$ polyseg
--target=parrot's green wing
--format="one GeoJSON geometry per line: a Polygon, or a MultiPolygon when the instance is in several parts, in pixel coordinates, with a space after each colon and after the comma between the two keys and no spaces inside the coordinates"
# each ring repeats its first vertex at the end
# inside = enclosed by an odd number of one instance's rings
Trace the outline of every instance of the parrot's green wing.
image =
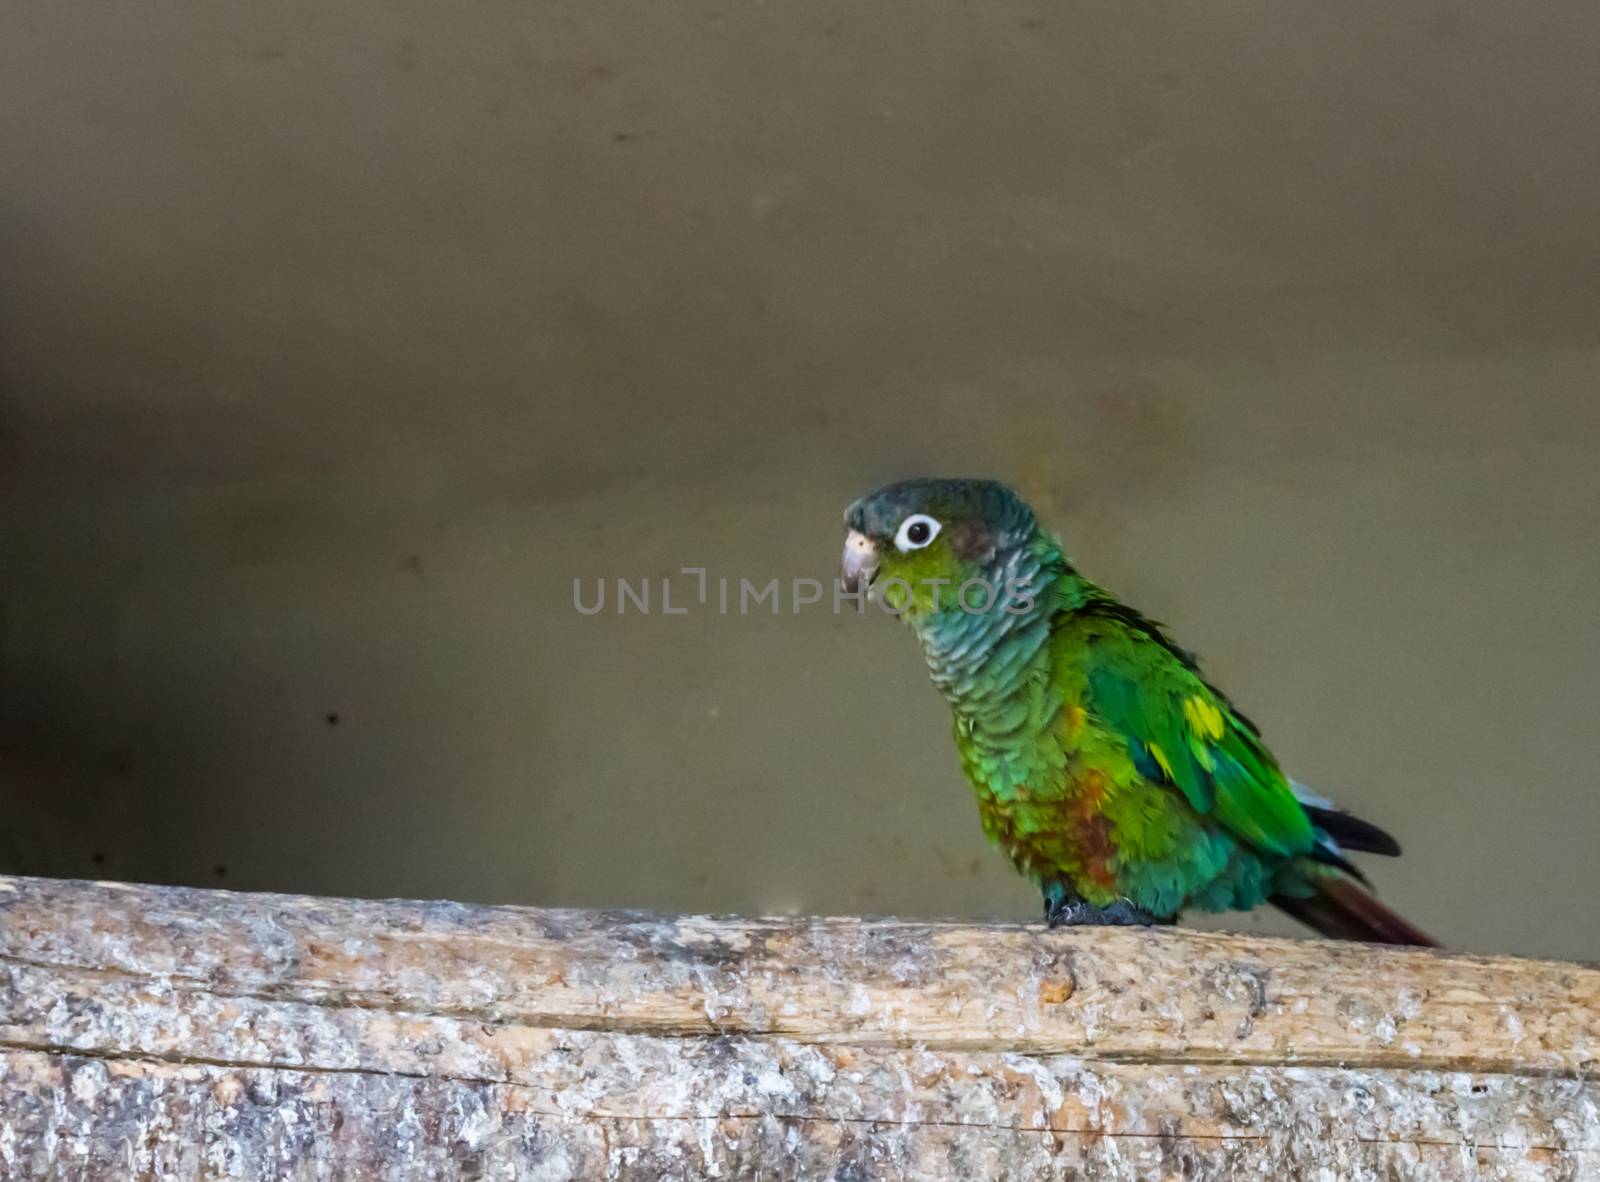
{"type": "Polygon", "coordinates": [[[1136,765],[1146,777],[1179,790],[1197,813],[1208,817],[1261,851],[1288,857],[1313,851],[1313,824],[1251,724],[1199,675],[1190,656],[1167,639],[1158,626],[1117,603],[1081,617],[1074,646],[1082,663],[1089,712],[1121,734],[1136,765]]]}

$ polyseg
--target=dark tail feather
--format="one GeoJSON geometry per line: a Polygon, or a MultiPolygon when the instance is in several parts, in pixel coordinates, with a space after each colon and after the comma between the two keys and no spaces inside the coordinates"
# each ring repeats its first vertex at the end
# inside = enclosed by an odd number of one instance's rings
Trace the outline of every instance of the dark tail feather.
{"type": "Polygon", "coordinates": [[[1302,801],[1303,806],[1312,823],[1330,836],[1341,848],[1354,851],[1369,852],[1386,856],[1399,856],[1401,852],[1400,844],[1390,835],[1379,827],[1343,811],[1302,801]]]}
{"type": "Polygon", "coordinates": [[[1317,878],[1314,895],[1306,898],[1276,896],[1270,901],[1292,917],[1330,938],[1398,945],[1439,947],[1438,942],[1414,926],[1347,879],[1333,875],[1317,878]]]}

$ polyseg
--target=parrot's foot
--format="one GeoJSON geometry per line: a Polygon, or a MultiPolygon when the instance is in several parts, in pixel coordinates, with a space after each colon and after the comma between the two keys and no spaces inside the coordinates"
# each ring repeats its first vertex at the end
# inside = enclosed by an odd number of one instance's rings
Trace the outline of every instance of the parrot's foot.
{"type": "Polygon", "coordinates": [[[1159,917],[1125,899],[1103,906],[1096,906],[1070,896],[1046,897],[1044,912],[1047,925],[1051,928],[1066,926],[1147,926],[1171,922],[1168,918],[1159,917]]]}

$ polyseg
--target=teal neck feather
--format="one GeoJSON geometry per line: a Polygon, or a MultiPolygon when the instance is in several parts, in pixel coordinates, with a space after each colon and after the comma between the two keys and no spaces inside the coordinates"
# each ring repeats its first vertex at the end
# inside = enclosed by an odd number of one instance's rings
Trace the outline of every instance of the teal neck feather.
{"type": "Polygon", "coordinates": [[[1071,569],[1054,538],[1034,532],[1026,540],[1000,550],[987,575],[997,597],[989,612],[968,613],[955,603],[910,621],[921,643],[932,680],[954,710],[960,734],[982,747],[1011,747],[1037,729],[1050,724],[1060,704],[1048,677],[1038,674],[1050,661],[1048,644],[1056,611],[1083,602],[1085,582],[1071,569]],[[1006,611],[1006,589],[1023,585],[1033,601],[1025,612],[1006,611]]]}

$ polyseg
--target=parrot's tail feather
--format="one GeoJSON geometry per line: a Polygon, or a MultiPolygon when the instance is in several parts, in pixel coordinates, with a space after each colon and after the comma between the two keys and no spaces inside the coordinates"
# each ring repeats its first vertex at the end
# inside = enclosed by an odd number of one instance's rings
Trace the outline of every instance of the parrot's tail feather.
{"type": "Polygon", "coordinates": [[[1314,895],[1304,898],[1274,896],[1271,901],[1292,917],[1330,938],[1398,945],[1439,947],[1438,942],[1348,880],[1334,875],[1327,875],[1316,880],[1314,895]]]}
{"type": "Polygon", "coordinates": [[[1316,862],[1341,870],[1370,890],[1373,889],[1371,882],[1361,870],[1344,858],[1338,846],[1318,844],[1309,855],[1316,862]]]}
{"type": "Polygon", "coordinates": [[[1303,807],[1314,825],[1322,830],[1343,849],[1373,853],[1391,857],[1400,855],[1401,849],[1398,842],[1384,830],[1349,813],[1330,807],[1322,807],[1302,801],[1303,807]]]}

